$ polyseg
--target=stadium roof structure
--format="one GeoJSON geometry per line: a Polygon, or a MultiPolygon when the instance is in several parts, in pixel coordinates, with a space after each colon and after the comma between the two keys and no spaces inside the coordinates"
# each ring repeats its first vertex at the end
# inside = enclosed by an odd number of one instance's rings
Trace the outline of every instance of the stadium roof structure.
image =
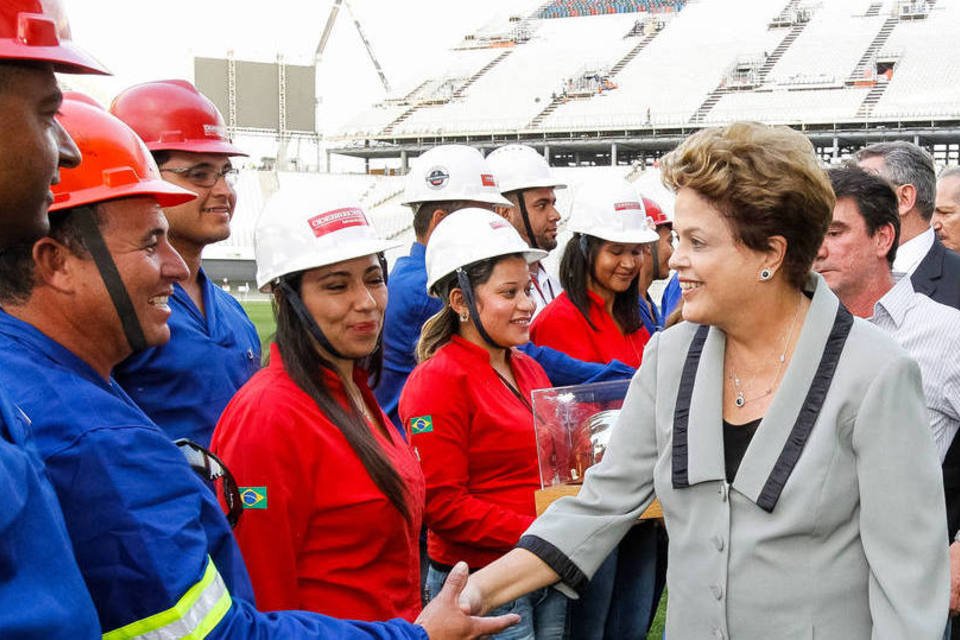
{"type": "Polygon", "coordinates": [[[425,76],[420,84],[365,110],[336,135],[327,137],[333,153],[363,158],[409,158],[438,143],[464,143],[487,149],[518,140],[542,149],[555,165],[649,163],[697,129],[744,119],[791,126],[805,131],[825,157],[838,157],[864,144],[885,139],[906,139],[944,150],[954,162],[960,152],[960,44],[953,25],[960,24],[960,2],[937,0],[785,0],[761,3],[745,0],[518,0],[519,14],[472,32],[425,76]]]}

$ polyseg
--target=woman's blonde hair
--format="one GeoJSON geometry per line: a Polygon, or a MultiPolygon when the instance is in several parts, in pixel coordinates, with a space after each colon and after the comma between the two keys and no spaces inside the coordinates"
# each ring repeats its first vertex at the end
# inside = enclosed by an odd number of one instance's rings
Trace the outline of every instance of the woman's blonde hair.
{"type": "Polygon", "coordinates": [[[778,235],[786,239],[787,247],[782,268],[789,282],[797,288],[802,288],[832,218],[834,196],[827,173],[820,167],[812,145],[804,135],[786,127],[776,127],[750,122],[738,122],[727,126],[702,130],[692,135],[661,160],[662,182],[674,191],[684,188],[692,189],[722,212],[739,242],[756,251],[767,251],[769,238],[778,235]]]}

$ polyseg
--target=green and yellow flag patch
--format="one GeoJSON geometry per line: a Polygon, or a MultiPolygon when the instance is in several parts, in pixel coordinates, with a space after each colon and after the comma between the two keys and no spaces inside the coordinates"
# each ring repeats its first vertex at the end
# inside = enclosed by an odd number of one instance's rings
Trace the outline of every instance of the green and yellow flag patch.
{"type": "Polygon", "coordinates": [[[260,487],[239,487],[241,501],[244,509],[267,509],[268,500],[267,499],[267,489],[264,485],[260,487]]]}
{"type": "Polygon", "coordinates": [[[428,415],[416,417],[410,419],[410,427],[413,435],[433,432],[432,416],[428,415]]]}

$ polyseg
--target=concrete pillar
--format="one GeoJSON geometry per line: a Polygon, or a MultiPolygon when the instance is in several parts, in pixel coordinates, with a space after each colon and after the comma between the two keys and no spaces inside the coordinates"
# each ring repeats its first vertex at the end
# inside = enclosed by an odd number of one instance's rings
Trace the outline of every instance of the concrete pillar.
{"type": "Polygon", "coordinates": [[[549,165],[550,161],[550,149],[549,145],[545,145],[544,147],[543,154],[544,159],[546,160],[549,165]]]}
{"type": "Polygon", "coordinates": [[[408,156],[407,151],[401,149],[400,155],[401,169],[401,173],[405,176],[408,172],[409,168],[408,156]]]}
{"type": "Polygon", "coordinates": [[[617,153],[617,143],[611,143],[610,150],[610,166],[617,166],[617,160],[618,162],[617,153]]]}
{"type": "Polygon", "coordinates": [[[832,158],[835,163],[839,159],[839,145],[838,138],[834,137],[832,141],[833,147],[832,158]]]}
{"type": "MultiPolygon", "coordinates": [[[[325,151],[326,161],[326,172],[330,174],[331,168],[331,158],[332,154],[330,150],[329,149],[325,151]]],[[[319,149],[318,152],[319,154],[319,149]]]]}
{"type": "Polygon", "coordinates": [[[369,175],[370,171],[370,159],[365,157],[364,162],[364,173],[369,175]]]}
{"type": "Polygon", "coordinates": [[[915,145],[920,146],[920,142],[919,137],[918,135],[914,135],[913,142],[915,145]]]}

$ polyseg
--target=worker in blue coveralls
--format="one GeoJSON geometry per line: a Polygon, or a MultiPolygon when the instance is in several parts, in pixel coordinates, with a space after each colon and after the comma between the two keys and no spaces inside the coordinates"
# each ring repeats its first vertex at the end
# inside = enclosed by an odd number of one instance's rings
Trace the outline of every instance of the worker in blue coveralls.
{"type": "MultiPolygon", "coordinates": [[[[0,3],[0,265],[21,256],[29,257],[33,242],[48,231],[47,208],[51,200],[50,185],[58,180],[59,167],[75,167],[80,161],[79,151],[65,130],[53,119],[62,99],[54,72],[75,73],[107,73],[103,66],[71,42],[68,24],[59,5],[26,0],[12,0],[0,3]]],[[[75,560],[59,504],[32,441],[29,418],[13,401],[14,397],[0,385],[0,494],[4,503],[0,513],[0,638],[7,640],[92,640],[101,636],[97,614],[75,560]]],[[[0,356],[0,369],[5,369],[5,356],[0,356]]]]}
{"type": "MultiPolygon", "coordinates": [[[[429,150],[417,158],[407,176],[402,204],[410,206],[414,211],[413,226],[416,238],[408,256],[398,259],[388,281],[389,299],[384,326],[384,364],[380,382],[374,391],[381,406],[397,427],[401,428],[398,412],[399,397],[407,378],[416,365],[415,350],[424,321],[441,309],[441,301],[427,295],[425,257],[426,245],[434,227],[447,215],[462,208],[475,207],[490,209],[512,207],[513,203],[501,195],[496,176],[477,148],[460,145],[442,145],[429,150]]],[[[579,361],[555,350],[528,343],[519,348],[543,367],[553,385],[560,386],[631,377],[635,370],[617,361],[604,365],[579,361]]]]}
{"type": "MultiPolygon", "coordinates": [[[[416,639],[472,638],[496,632],[516,621],[516,615],[485,619],[465,616],[455,604],[467,574],[462,562],[439,607],[424,609],[418,621],[346,622],[315,614],[295,611],[258,613],[250,581],[229,525],[216,498],[192,467],[209,472],[220,468],[215,459],[197,446],[178,447],[144,414],[109,374],[135,347],[160,345],[168,339],[169,298],[174,284],[187,276],[187,266],[167,240],[167,224],[161,209],[194,199],[196,194],[164,181],[147,149],[132,130],[105,111],[79,100],[64,101],[58,120],[75,139],[85,160],[77,169],[63,170],[50,211],[50,234],[35,243],[31,251],[1,266],[0,352],[6,354],[0,380],[31,418],[33,437],[60,502],[81,573],[93,599],[106,640],[141,638],[243,639],[247,638],[416,639]],[[202,459],[200,464],[189,464],[183,450],[202,459]]],[[[269,508],[269,486],[260,488],[259,508],[269,508]]],[[[223,483],[230,505],[239,505],[240,496],[223,483]]]]}
{"type": "Polygon", "coordinates": [[[181,282],[175,283],[171,299],[170,342],[135,353],[115,368],[114,377],[146,414],[172,438],[188,438],[207,448],[221,413],[234,394],[260,367],[261,350],[257,331],[237,301],[209,279],[201,266],[201,253],[207,245],[227,239],[237,199],[234,187],[238,171],[232,164],[232,158],[247,155],[228,139],[224,119],[212,102],[191,84],[181,79],[138,84],[123,91],[113,100],[110,111],[128,125],[146,142],[165,180],[197,194],[197,199],[165,209],[171,243],[187,264],[190,274],[181,282]]]}

